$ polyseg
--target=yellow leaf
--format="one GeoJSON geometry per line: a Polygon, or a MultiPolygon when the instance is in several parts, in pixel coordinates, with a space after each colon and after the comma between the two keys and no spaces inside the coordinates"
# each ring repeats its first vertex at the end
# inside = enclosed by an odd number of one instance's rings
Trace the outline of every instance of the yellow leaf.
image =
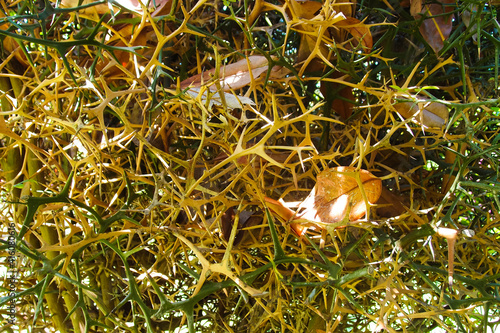
{"type": "Polygon", "coordinates": [[[318,11],[322,8],[322,4],[321,2],[313,1],[307,1],[291,0],[290,2],[293,13],[297,18],[312,19],[318,11]]]}

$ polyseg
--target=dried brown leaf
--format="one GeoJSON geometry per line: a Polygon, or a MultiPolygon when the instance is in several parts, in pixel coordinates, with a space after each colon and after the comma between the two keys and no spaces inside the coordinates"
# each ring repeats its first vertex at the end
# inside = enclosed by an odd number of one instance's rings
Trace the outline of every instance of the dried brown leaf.
{"type": "Polygon", "coordinates": [[[352,221],[359,219],[366,214],[367,210],[366,204],[363,198],[362,190],[359,186],[358,180],[362,185],[368,202],[372,204],[376,202],[380,196],[382,188],[380,179],[379,179],[369,172],[365,170],[357,170],[353,167],[339,167],[326,170],[319,174],[317,180],[315,198],[315,205],[317,210],[317,214],[324,223],[333,223],[341,221],[345,216],[350,207],[349,220],[352,221]]]}
{"type": "Polygon", "coordinates": [[[454,11],[456,0],[439,0],[440,3],[434,3],[425,5],[421,12],[414,15],[414,17],[419,18],[423,13],[427,18],[422,23],[419,29],[426,42],[431,46],[433,50],[437,53],[443,48],[445,40],[449,37],[452,30],[452,15],[441,15],[454,11]]]}
{"type": "Polygon", "coordinates": [[[339,167],[326,170],[319,174],[317,179],[317,183],[309,195],[301,204],[299,208],[299,212],[293,219],[305,226],[315,225],[323,229],[326,224],[333,224],[346,221],[356,221],[366,214],[370,205],[376,203],[380,196],[382,187],[380,179],[379,179],[369,172],[365,170],[357,170],[352,167],[339,167]]]}
{"type": "MultiPolygon", "coordinates": [[[[199,87],[210,82],[215,78],[219,79],[222,90],[227,92],[242,88],[250,83],[268,70],[268,62],[267,57],[255,55],[244,59],[240,60],[235,63],[227,65],[221,67],[220,73],[217,73],[215,68],[211,70],[195,75],[181,82],[180,86],[183,90],[188,87],[199,87]]],[[[212,85],[209,87],[212,91],[217,89],[216,85],[212,85]]],[[[280,68],[276,66],[272,70],[277,70],[280,68]]]]}
{"type": "MultiPolygon", "coordinates": [[[[466,156],[466,150],[470,147],[466,144],[461,144],[459,147],[458,143],[454,143],[449,147],[450,148],[443,153],[445,157],[444,162],[450,165],[454,164],[458,155],[460,154],[466,156]]],[[[443,174],[443,178],[441,190],[441,193],[446,194],[450,190],[454,183],[457,176],[459,169],[457,165],[452,172],[443,174]]],[[[467,167],[465,170],[462,170],[463,174],[467,174],[469,170],[467,167]]]]}
{"type": "Polygon", "coordinates": [[[398,216],[402,214],[407,210],[401,197],[395,194],[384,187],[383,186],[380,199],[377,202],[377,215],[383,217],[393,217],[398,216]]]}
{"type": "Polygon", "coordinates": [[[271,210],[286,221],[298,221],[291,224],[292,229],[299,235],[303,235],[307,231],[307,227],[314,225],[322,228],[327,224],[331,224],[341,222],[347,219],[352,222],[360,219],[367,213],[369,206],[376,203],[380,197],[382,190],[382,185],[381,180],[366,170],[358,170],[353,167],[338,167],[325,170],[318,175],[316,185],[313,189],[310,194],[301,204],[299,208],[304,210],[297,214],[282,203],[269,198],[265,198],[266,203],[271,210]]]}
{"type": "Polygon", "coordinates": [[[347,17],[346,19],[341,21],[336,24],[336,26],[342,28],[346,30],[353,36],[355,40],[362,45],[364,52],[369,53],[373,46],[373,39],[369,27],[356,18],[351,17],[347,17]]]}
{"type": "Polygon", "coordinates": [[[419,15],[422,11],[422,0],[411,0],[410,3],[410,14],[413,16],[419,15]]]}
{"type": "Polygon", "coordinates": [[[221,219],[221,236],[227,241],[229,241],[231,233],[234,223],[238,220],[237,232],[233,243],[236,246],[247,238],[244,236],[248,236],[249,232],[248,230],[241,230],[241,229],[261,224],[262,222],[262,216],[257,215],[253,212],[246,210],[236,213],[233,208],[229,208],[222,214],[221,219]],[[238,214],[238,219],[236,215],[236,214],[238,214]]]}
{"type": "Polygon", "coordinates": [[[354,108],[354,104],[356,99],[352,91],[352,87],[346,86],[340,90],[339,94],[339,98],[334,99],[332,103],[332,109],[344,119],[349,118],[352,114],[354,108]]]}
{"type": "MultiPolygon", "coordinates": [[[[2,45],[5,51],[9,54],[13,55],[24,67],[28,67],[29,63],[24,53],[19,45],[18,41],[13,38],[9,36],[3,37],[2,45]]],[[[0,25],[0,30],[8,30],[9,26],[8,22],[0,25]]],[[[0,18],[4,18],[6,16],[0,10],[0,18]]],[[[39,27],[35,31],[39,31],[39,27]]]]}
{"type": "MultiPolygon", "coordinates": [[[[223,238],[227,241],[229,241],[230,236],[234,222],[235,218],[235,213],[233,208],[229,208],[222,214],[221,219],[221,234],[223,238]]],[[[241,236],[237,234],[233,244],[237,244],[241,239],[237,239],[242,237],[241,236]]]]}
{"type": "MultiPolygon", "coordinates": [[[[321,91],[326,100],[331,100],[331,110],[337,114],[343,119],[349,118],[352,114],[356,100],[355,96],[354,96],[352,91],[352,87],[342,84],[338,82],[331,82],[326,80],[321,82],[321,91]]],[[[340,79],[349,82],[351,77],[345,75],[340,72],[333,72],[330,77],[334,79],[340,79]]]]}
{"type": "MultiPolygon", "coordinates": [[[[149,8],[154,8],[152,15],[153,17],[161,13],[165,13],[169,11],[171,6],[172,0],[167,0],[143,1],[142,3],[138,0],[115,0],[113,2],[114,6],[110,4],[100,4],[83,9],[79,12],[87,14],[106,14],[111,12],[111,8],[113,11],[117,11],[120,9],[116,6],[122,7],[138,14],[142,14],[144,13],[143,9],[143,5],[146,6],[149,8]]],[[[90,0],[62,0],[60,4],[61,8],[71,8],[89,4],[96,1],[90,0]]]]}
{"type": "Polygon", "coordinates": [[[455,245],[458,234],[458,230],[449,228],[441,227],[437,229],[437,234],[447,240],[448,248],[448,272],[449,282],[450,288],[453,284],[454,264],[454,257],[455,245]]]}
{"type": "Polygon", "coordinates": [[[428,128],[441,128],[446,124],[449,116],[448,108],[443,104],[437,102],[433,102],[422,100],[419,102],[403,102],[395,104],[394,107],[398,113],[406,119],[413,118],[416,123],[428,128]]]}
{"type": "MultiPolygon", "coordinates": [[[[266,197],[265,196],[265,201],[268,208],[270,209],[282,219],[285,221],[292,221],[295,217],[295,212],[289,208],[285,206],[283,202],[279,201],[266,197]]],[[[302,236],[307,230],[307,226],[303,224],[293,223],[292,222],[291,227],[297,235],[302,236]]]]}

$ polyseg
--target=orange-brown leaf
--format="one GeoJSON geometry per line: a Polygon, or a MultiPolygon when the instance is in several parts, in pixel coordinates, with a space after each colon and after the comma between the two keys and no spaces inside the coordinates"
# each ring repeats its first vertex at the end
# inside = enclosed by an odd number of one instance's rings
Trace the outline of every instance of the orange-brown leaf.
{"type": "MultiPolygon", "coordinates": [[[[352,87],[336,82],[325,81],[321,81],[321,85],[320,88],[321,92],[327,101],[331,99],[331,110],[337,114],[343,119],[349,118],[352,114],[356,99],[352,91],[352,87]]],[[[348,83],[350,81],[350,77],[346,77],[343,73],[339,72],[333,72],[330,77],[334,79],[338,79],[340,78],[348,83]]]]}
{"type": "MultiPolygon", "coordinates": [[[[272,210],[276,214],[284,221],[289,221],[293,220],[296,216],[294,211],[287,207],[281,202],[267,197],[264,198],[264,199],[268,208],[272,210]]],[[[291,227],[297,235],[302,236],[307,230],[307,226],[301,224],[295,223],[291,223],[291,227]]]]}
{"type": "Polygon", "coordinates": [[[342,222],[347,216],[349,221],[354,221],[359,219],[366,214],[370,204],[375,204],[381,195],[382,187],[381,180],[366,170],[357,170],[353,167],[338,167],[323,171],[318,176],[316,185],[308,198],[304,202],[305,211],[300,216],[300,218],[323,223],[333,223],[342,222]]]}
{"type": "Polygon", "coordinates": [[[377,215],[383,217],[394,217],[403,214],[406,210],[403,199],[402,197],[395,194],[384,187],[383,187],[380,199],[377,202],[377,215]]]}
{"type": "Polygon", "coordinates": [[[289,208],[284,205],[279,201],[266,197],[263,199],[265,199],[266,205],[284,220],[286,221],[290,220],[294,217],[295,213],[289,208]]]}
{"type": "Polygon", "coordinates": [[[340,21],[336,23],[336,26],[347,30],[354,38],[357,41],[362,45],[364,52],[369,53],[373,46],[373,41],[371,33],[369,27],[357,19],[352,17],[348,17],[344,20],[340,21]]]}
{"type": "Polygon", "coordinates": [[[352,92],[352,87],[346,86],[340,90],[339,94],[339,98],[334,99],[332,103],[332,109],[344,119],[348,118],[352,115],[354,104],[356,99],[352,92]]]}
{"type": "MultiPolygon", "coordinates": [[[[441,15],[443,14],[452,12],[454,9],[456,0],[440,0],[440,4],[432,3],[434,4],[425,5],[422,12],[427,17],[422,23],[419,29],[422,35],[426,41],[437,54],[443,47],[445,40],[449,37],[452,30],[452,15],[441,15]]],[[[422,15],[419,13],[415,15],[416,19],[422,15]]]]}
{"type": "Polygon", "coordinates": [[[286,221],[298,221],[290,225],[297,235],[303,235],[311,225],[315,225],[321,228],[325,228],[325,224],[331,224],[341,222],[347,219],[352,222],[360,219],[367,213],[369,206],[376,203],[380,197],[382,190],[382,185],[381,180],[366,170],[358,170],[353,167],[338,167],[325,170],[318,175],[316,185],[312,190],[310,194],[300,205],[301,210],[298,214],[280,202],[266,197],[265,200],[267,206],[277,215],[286,221]]]}

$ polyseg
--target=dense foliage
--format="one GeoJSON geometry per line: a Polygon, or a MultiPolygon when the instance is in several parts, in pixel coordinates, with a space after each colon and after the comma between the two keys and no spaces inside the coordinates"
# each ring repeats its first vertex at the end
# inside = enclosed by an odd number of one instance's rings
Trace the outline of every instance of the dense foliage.
{"type": "Polygon", "coordinates": [[[125,331],[142,332],[488,332],[495,328],[499,319],[500,138],[499,78],[500,44],[497,1],[349,1],[247,0],[151,1],[150,7],[125,1],[1,1],[0,21],[1,54],[0,61],[0,137],[3,280],[0,303],[5,330],[77,332],[125,331]],[[299,237],[289,220],[269,204],[273,198],[293,210],[310,194],[321,171],[340,166],[366,170],[382,181],[382,196],[361,219],[311,224],[307,233],[299,237]],[[229,74],[230,63],[241,67],[229,74]]]}

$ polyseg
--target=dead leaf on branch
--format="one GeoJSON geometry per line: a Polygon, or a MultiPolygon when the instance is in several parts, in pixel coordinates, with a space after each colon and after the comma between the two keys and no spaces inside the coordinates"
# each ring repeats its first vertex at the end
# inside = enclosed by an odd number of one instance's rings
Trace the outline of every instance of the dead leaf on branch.
{"type": "MultiPolygon", "coordinates": [[[[190,87],[200,87],[209,84],[209,89],[213,91],[217,90],[217,85],[213,84],[214,79],[219,80],[221,89],[226,92],[239,89],[249,84],[268,71],[268,60],[266,57],[258,55],[254,55],[244,59],[240,60],[235,63],[222,66],[219,73],[216,73],[216,68],[204,72],[193,76],[181,82],[180,86],[181,90],[190,87]]],[[[275,66],[270,70],[275,72],[279,70],[280,66],[275,66]]]]}
{"type": "Polygon", "coordinates": [[[477,18],[478,12],[478,6],[479,5],[475,4],[469,7],[461,13],[461,17],[462,21],[468,29],[470,27],[470,31],[472,34],[473,32],[472,38],[476,43],[477,41],[479,36],[478,31],[479,26],[478,25],[482,20],[477,18]],[[471,24],[472,22],[472,26],[471,28],[470,26],[471,24]]]}
{"type": "MultiPolygon", "coordinates": [[[[107,45],[111,45],[117,47],[137,47],[135,52],[143,58],[150,59],[153,51],[150,47],[158,43],[158,39],[151,27],[146,27],[139,30],[134,25],[129,24],[124,26],[112,37],[106,42],[107,45]]],[[[111,54],[103,51],[103,57],[100,58],[96,65],[96,70],[101,73],[106,73],[107,76],[117,75],[123,71],[120,66],[132,72],[133,68],[138,65],[132,54],[127,51],[116,50],[111,54]]],[[[86,66],[88,62],[93,59],[85,59],[81,66],[86,66]]]]}
{"type": "MultiPolygon", "coordinates": [[[[17,40],[9,36],[2,36],[1,44],[4,50],[10,57],[14,56],[24,68],[28,67],[30,63],[26,57],[26,55],[23,51],[23,47],[21,47],[22,43],[21,40],[17,40]]],[[[9,29],[9,23],[0,24],[0,29],[5,31],[9,29]]],[[[33,35],[40,35],[40,28],[34,28],[33,35]]],[[[5,20],[5,14],[0,10],[0,19],[5,20]]]]}
{"type": "MultiPolygon", "coordinates": [[[[329,52],[323,42],[317,45],[318,31],[319,27],[317,23],[319,18],[321,22],[324,21],[324,16],[315,14],[322,8],[321,2],[311,1],[300,1],[292,0],[289,7],[287,7],[287,13],[291,18],[292,20],[297,22],[292,25],[292,29],[298,31],[301,35],[301,41],[298,49],[297,58],[297,62],[301,62],[309,58],[313,52],[318,52],[325,56],[329,52]]],[[[329,37],[327,31],[325,37],[329,37]]],[[[314,64],[313,67],[317,66],[319,64],[314,64]]]]}
{"type": "Polygon", "coordinates": [[[409,199],[406,197],[401,195],[397,195],[392,192],[385,187],[383,187],[382,191],[381,196],[377,202],[377,209],[376,209],[378,217],[388,217],[386,218],[398,216],[402,214],[407,211],[405,199],[409,199]]]}
{"type": "MultiPolygon", "coordinates": [[[[277,201],[268,197],[264,197],[265,202],[267,207],[284,221],[291,221],[297,218],[295,211],[286,206],[286,203],[282,200],[277,201]]],[[[301,236],[305,234],[308,228],[307,224],[301,223],[291,223],[290,226],[295,233],[299,236],[301,236]]]]}
{"type": "Polygon", "coordinates": [[[443,104],[436,102],[432,102],[424,99],[417,102],[402,102],[394,104],[394,107],[399,114],[406,119],[413,118],[415,122],[427,128],[441,128],[446,124],[449,116],[448,108],[443,104]]]}
{"type": "Polygon", "coordinates": [[[420,19],[423,15],[425,17],[419,29],[426,42],[431,46],[433,50],[437,53],[443,48],[445,40],[449,37],[452,30],[452,13],[456,6],[456,0],[439,0],[435,3],[423,5],[421,0],[411,0],[411,13],[416,19],[420,19]],[[444,14],[450,14],[448,15],[442,15],[444,14]]]}
{"type": "Polygon", "coordinates": [[[337,224],[337,227],[344,227],[350,222],[358,220],[367,214],[369,207],[377,202],[381,195],[382,191],[382,184],[381,180],[366,170],[358,170],[353,167],[338,167],[325,170],[318,175],[316,184],[307,198],[301,203],[297,212],[294,212],[282,203],[266,197],[266,202],[271,210],[286,221],[297,221],[291,224],[292,229],[299,235],[303,235],[307,230],[307,226],[314,225],[324,229],[327,225],[337,224]]]}
{"type": "Polygon", "coordinates": [[[453,284],[454,264],[454,259],[455,245],[457,238],[458,234],[458,230],[449,228],[439,227],[436,233],[447,240],[448,248],[448,281],[450,288],[453,284]]]}
{"type": "Polygon", "coordinates": [[[324,223],[336,223],[342,221],[347,215],[350,221],[354,221],[359,219],[365,215],[368,209],[365,197],[370,204],[375,204],[381,195],[382,185],[381,180],[366,170],[357,170],[353,167],[338,167],[321,172],[317,178],[317,183],[311,194],[304,202],[305,205],[312,203],[313,208],[305,206],[305,210],[301,217],[324,223]]]}
{"type": "MultiPolygon", "coordinates": [[[[355,44],[361,44],[365,53],[369,53],[373,46],[373,39],[369,27],[356,18],[351,17],[347,17],[346,19],[341,21],[336,24],[336,26],[345,30],[354,37],[355,44]]],[[[344,37],[341,41],[343,42],[346,38],[344,37]]]]}
{"type": "MultiPolygon", "coordinates": [[[[256,55],[240,60],[235,63],[222,66],[218,73],[217,68],[195,75],[185,80],[180,83],[180,89],[190,88],[186,92],[194,98],[200,97],[203,103],[210,98],[210,104],[223,105],[232,109],[239,108],[243,105],[255,105],[252,99],[248,97],[233,94],[231,91],[239,89],[253,82],[263,74],[267,72],[269,67],[267,58],[263,56],[256,55]],[[218,92],[219,86],[222,92],[218,92]],[[210,91],[214,93],[210,96],[210,91]],[[218,84],[214,83],[218,80],[218,84]]],[[[281,67],[275,66],[271,69],[271,73],[277,73],[281,67]]]]}
{"type": "MultiPolygon", "coordinates": [[[[324,80],[321,84],[320,88],[321,92],[325,98],[327,100],[331,99],[331,110],[337,114],[343,119],[348,119],[352,115],[354,108],[356,104],[356,97],[353,93],[353,89],[351,86],[343,85],[337,82],[332,82],[324,80]]],[[[340,72],[333,72],[330,77],[334,79],[341,79],[349,83],[350,78],[342,73],[340,72]]]]}
{"type": "Polygon", "coordinates": [[[422,0],[411,0],[410,3],[410,14],[414,17],[418,15],[422,12],[422,0]]]}
{"type": "MultiPolygon", "coordinates": [[[[106,4],[98,4],[94,6],[88,7],[79,11],[85,14],[106,14],[111,12],[111,10],[118,12],[120,8],[124,8],[132,12],[142,15],[144,12],[143,8],[146,7],[151,11],[152,11],[151,16],[155,16],[168,13],[170,11],[172,0],[161,0],[149,1],[145,0],[141,2],[140,0],[115,0],[106,4]]],[[[72,8],[90,4],[97,1],[91,0],[62,0],[60,4],[61,8],[72,8]]]]}
{"type": "Polygon", "coordinates": [[[367,53],[371,52],[373,41],[369,26],[355,18],[351,17],[350,5],[333,6],[334,10],[324,10],[312,18],[311,12],[306,15],[295,7],[291,6],[296,12],[292,16],[299,22],[292,25],[293,29],[301,34],[301,42],[298,49],[297,62],[300,63],[304,62],[299,73],[303,73],[306,69],[311,70],[320,70],[325,64],[331,67],[334,67],[330,62],[331,55],[329,49],[333,45],[343,45],[347,49],[357,48],[360,44],[363,52],[367,53]],[[344,45],[347,41],[350,45],[344,45]]]}
{"type": "MultiPolygon", "coordinates": [[[[457,155],[461,154],[466,157],[466,150],[470,148],[468,144],[463,144],[459,145],[459,144],[455,142],[449,148],[449,149],[444,152],[445,157],[444,162],[450,165],[454,165],[457,158],[457,155]]],[[[443,179],[442,184],[441,193],[446,194],[452,187],[458,174],[459,170],[458,166],[455,166],[452,172],[448,173],[448,172],[443,175],[443,179]]],[[[469,172],[468,168],[464,169],[459,177],[462,177],[469,172]]]]}
{"type": "Polygon", "coordinates": [[[198,95],[202,104],[205,104],[208,99],[210,106],[216,105],[220,106],[223,105],[230,109],[242,108],[242,105],[255,105],[255,102],[251,98],[243,96],[235,95],[230,93],[222,92],[223,98],[218,92],[210,94],[206,89],[194,88],[190,88],[187,92],[192,98],[197,99],[198,95]]]}

